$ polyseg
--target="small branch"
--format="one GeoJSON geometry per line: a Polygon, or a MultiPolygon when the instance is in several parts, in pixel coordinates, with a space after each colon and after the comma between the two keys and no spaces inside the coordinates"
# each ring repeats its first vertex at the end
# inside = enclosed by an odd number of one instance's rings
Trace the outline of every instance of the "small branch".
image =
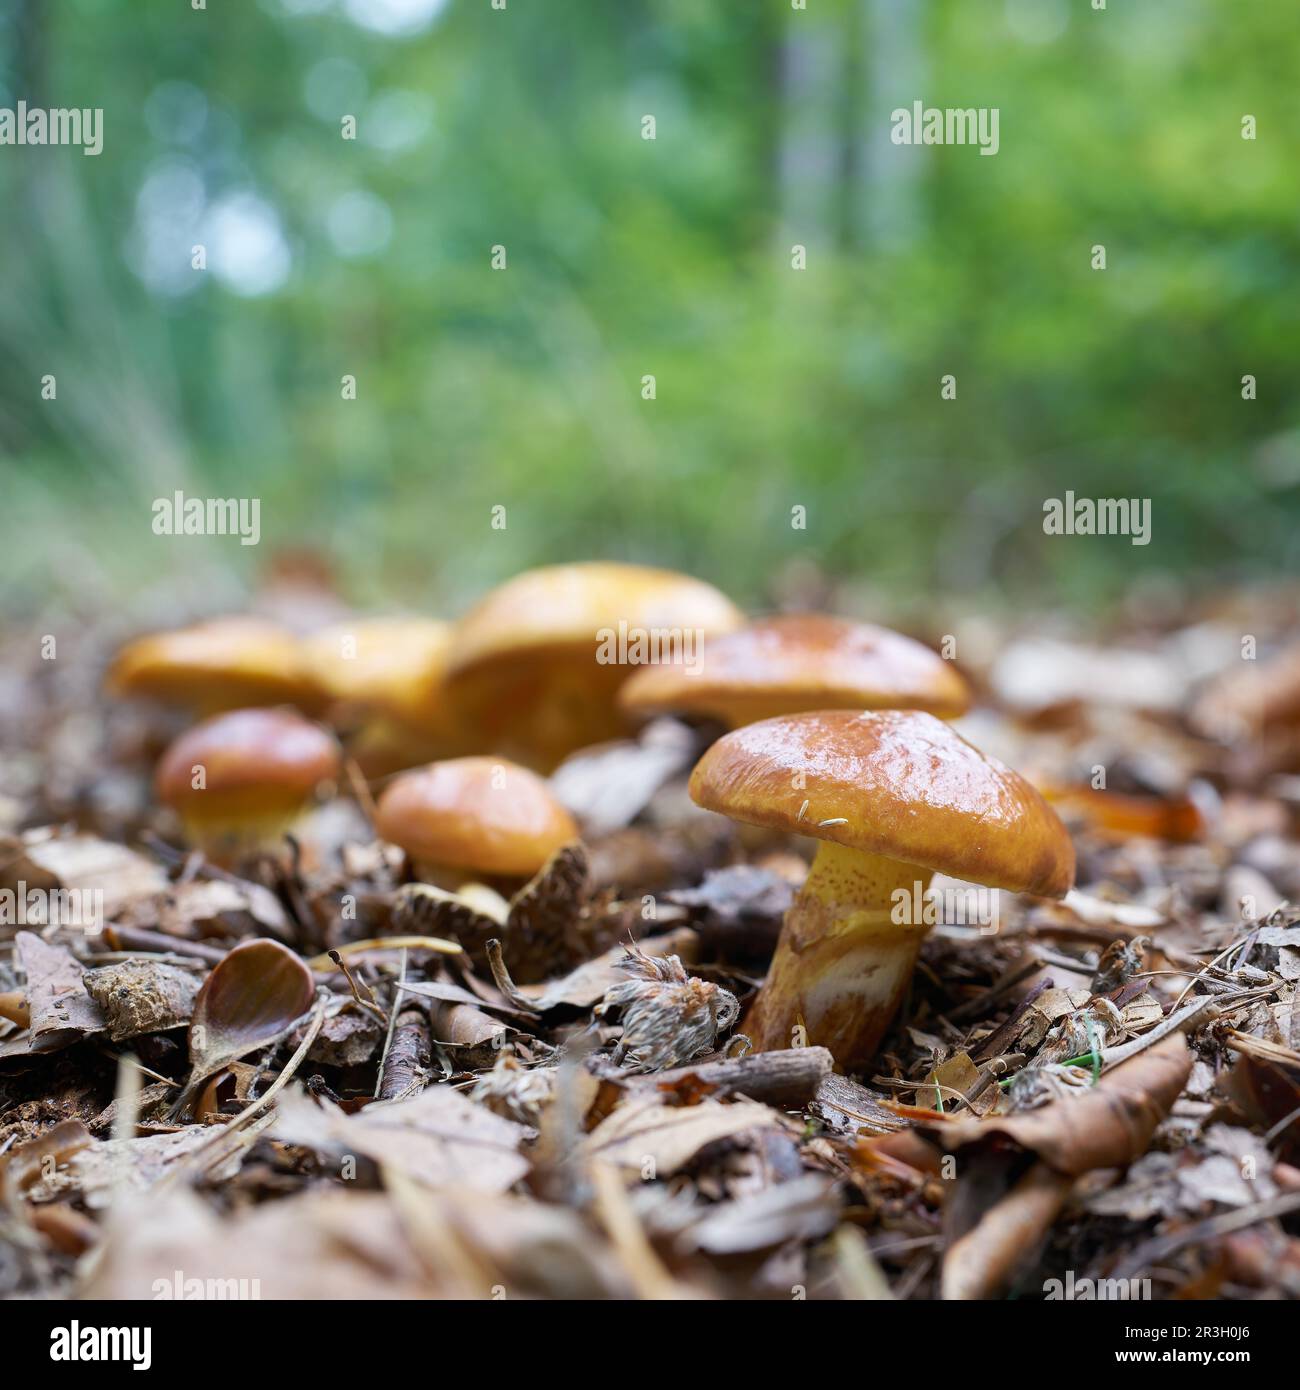
{"type": "Polygon", "coordinates": [[[1009,991],[1041,968],[1041,963],[1032,957],[1023,961],[996,984],[960,1005],[946,1012],[945,1016],[951,1024],[979,1019],[1009,991]]]}
{"type": "Polygon", "coordinates": [[[485,949],[493,979],[498,989],[508,1002],[521,1011],[532,1017],[538,1017],[541,1012],[534,1003],[521,993],[514,983],[505,964],[500,941],[494,937],[486,943],[485,949]]]}
{"type": "Polygon", "coordinates": [[[377,1100],[397,1100],[416,1095],[425,1088],[429,1075],[431,1031],[426,1007],[416,1000],[403,1003],[401,989],[406,979],[407,958],[403,951],[399,981],[394,992],[394,1001],[383,1055],[379,1064],[375,1095],[377,1100]]]}
{"type": "Polygon", "coordinates": [[[209,964],[218,964],[228,953],[227,949],[210,946],[204,943],[135,927],[109,925],[105,929],[102,938],[114,951],[133,948],[150,952],[161,952],[193,957],[209,964]]]}
{"type": "Polygon", "coordinates": [[[622,1176],[612,1164],[596,1162],[589,1167],[594,1212],[608,1235],[624,1270],[640,1298],[648,1300],[669,1300],[681,1296],[671,1275],[653,1248],[629,1199],[622,1176]]]}
{"type": "Polygon", "coordinates": [[[376,1098],[384,1101],[408,1098],[421,1092],[427,1084],[430,1068],[431,1050],[431,1033],[428,1018],[423,1008],[413,1005],[401,1009],[396,1018],[391,1046],[381,1068],[376,1098]]]}
{"type": "Polygon", "coordinates": [[[379,1006],[373,993],[367,984],[365,987],[368,998],[361,995],[356,981],[348,966],[338,951],[331,950],[327,954],[343,973],[351,990],[354,1000],[360,1007],[369,1011],[386,1027],[390,1025],[390,1019],[379,1006]]]}
{"type": "Polygon", "coordinates": [[[335,955],[350,959],[357,955],[404,949],[421,950],[450,955],[460,955],[464,953],[460,944],[441,938],[417,935],[405,935],[393,937],[372,938],[351,942],[332,951],[311,958],[306,963],[313,972],[333,973],[337,968],[334,962],[335,955]]]}
{"type": "Polygon", "coordinates": [[[299,1046],[274,1083],[259,1097],[253,1101],[208,1141],[182,1160],[163,1181],[175,1182],[195,1169],[206,1171],[216,1163],[230,1156],[222,1151],[230,1146],[231,1137],[239,1137],[238,1132],[251,1124],[295,1074],[319,1034],[324,1021],[327,997],[321,994],[317,1000],[310,1023],[299,1046]]]}
{"type": "Polygon", "coordinates": [[[356,801],[372,830],[377,817],[377,806],[368,784],[358,765],[354,759],[348,758],[345,763],[345,770],[348,781],[356,801]]]}
{"type": "Polygon", "coordinates": [[[1004,1052],[1019,1034],[1021,1022],[1038,997],[1054,985],[1051,977],[1047,977],[1031,990],[1018,1004],[1004,1022],[987,1037],[971,1055],[973,1061],[981,1061],[1004,1052]]]}
{"type": "Polygon", "coordinates": [[[1122,1279],[1135,1277],[1142,1269],[1161,1264],[1172,1255],[1189,1246],[1241,1230],[1262,1221],[1281,1217],[1300,1210],[1300,1194],[1287,1194],[1267,1200],[1246,1208],[1225,1213],[1170,1234],[1156,1237],[1137,1247],[1116,1269],[1112,1277],[1122,1279]]]}
{"type": "Polygon", "coordinates": [[[720,1096],[743,1095],[753,1100],[793,1109],[800,1108],[814,1099],[821,1083],[831,1072],[833,1065],[832,1053],[822,1047],[814,1046],[753,1054],[740,1058],[706,1062],[652,1074],[629,1076],[621,1073],[615,1078],[631,1091],[670,1090],[683,1080],[689,1078],[717,1089],[711,1093],[720,1096]]]}
{"type": "Polygon", "coordinates": [[[1102,1050],[1102,1071],[1108,1070],[1176,1032],[1185,1032],[1201,1020],[1201,1015],[1208,1014],[1208,1021],[1218,1016],[1220,1000],[1206,997],[1198,999],[1184,1008],[1172,1014],[1150,1031],[1127,1043],[1102,1050]]]}

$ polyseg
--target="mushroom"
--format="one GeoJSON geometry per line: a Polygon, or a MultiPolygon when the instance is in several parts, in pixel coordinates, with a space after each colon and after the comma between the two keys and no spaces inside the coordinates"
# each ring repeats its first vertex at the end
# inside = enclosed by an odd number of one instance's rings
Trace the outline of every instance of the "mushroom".
{"type": "Polygon", "coordinates": [[[107,673],[106,684],[110,694],[151,699],[205,714],[249,707],[291,704],[313,713],[323,706],[324,693],[310,670],[297,637],[275,623],[249,616],[218,618],[186,628],[143,636],[121,647],[107,673]]]}
{"type": "Polygon", "coordinates": [[[368,777],[376,777],[465,751],[465,741],[459,735],[442,685],[451,636],[451,624],[423,617],[387,617],[343,622],[315,634],[304,642],[307,664],[331,701],[329,716],[336,727],[349,727],[348,751],[368,777]]]}
{"type": "Polygon", "coordinates": [[[760,1052],[805,1043],[826,1046],[843,1068],[859,1067],[871,1058],[904,995],[927,928],[926,913],[917,911],[934,872],[995,888],[1061,898],[1073,884],[1074,850],[1065,828],[1037,791],[1019,775],[975,749],[946,724],[927,713],[819,711],[769,719],[726,734],[706,752],[691,775],[690,792],[697,804],[740,821],[814,837],[821,842],[806,881],[787,914],[767,978],[743,1028],[760,1052]]]}
{"type": "Polygon", "coordinates": [[[244,709],[217,715],[191,728],[174,741],[160,760],[154,777],[157,796],[179,814],[188,839],[217,862],[230,862],[248,852],[275,842],[307,807],[320,783],[338,777],[341,751],[333,736],[292,709],[244,709]]]}
{"type": "Polygon", "coordinates": [[[574,749],[623,735],[628,721],[616,702],[618,691],[636,663],[676,652],[692,658],[705,638],[737,627],[744,619],[729,599],[707,583],[674,572],[615,563],[591,562],[536,569],[517,576],[490,593],[458,624],[448,665],[447,690],[463,723],[479,735],[483,745],[547,772],[574,749]]]}
{"type": "Polygon", "coordinates": [[[640,715],[673,712],[710,717],[732,728],[783,714],[822,709],[919,709],[943,718],[957,718],[970,706],[969,690],[954,666],[917,641],[881,627],[822,614],[792,614],[766,618],[706,642],[702,670],[680,665],[651,665],[638,670],[621,689],[619,699],[624,709],[640,715]]]}
{"type": "Polygon", "coordinates": [[[578,829],[571,815],[551,793],[545,781],[527,769],[501,759],[466,757],[438,762],[397,775],[382,792],[377,803],[376,828],[381,837],[404,850],[421,879],[444,888],[459,889],[478,877],[523,881],[532,877],[560,847],[578,838],[578,829]]]}

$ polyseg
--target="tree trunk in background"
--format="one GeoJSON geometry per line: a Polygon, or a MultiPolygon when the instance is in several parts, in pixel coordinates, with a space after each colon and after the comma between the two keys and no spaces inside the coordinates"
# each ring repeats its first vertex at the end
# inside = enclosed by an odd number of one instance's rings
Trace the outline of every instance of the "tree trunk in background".
{"type": "Polygon", "coordinates": [[[890,140],[890,112],[918,100],[933,104],[934,96],[926,91],[929,75],[922,38],[927,6],[924,0],[859,0],[858,42],[860,79],[857,106],[858,120],[852,217],[856,244],[881,250],[897,244],[917,231],[923,215],[919,186],[926,154],[923,146],[894,146],[890,140]]]}
{"type": "Polygon", "coordinates": [[[788,256],[789,247],[797,243],[812,249],[829,247],[834,240],[841,148],[839,115],[845,70],[841,25],[833,20],[822,20],[809,12],[792,12],[786,19],[781,47],[779,73],[781,121],[777,166],[781,245],[788,256]]]}
{"type": "MultiPolygon", "coordinates": [[[[25,100],[29,107],[46,107],[48,62],[48,21],[46,0],[15,0],[10,31],[12,35],[12,69],[15,85],[8,99],[15,107],[19,100],[25,100]]],[[[18,159],[13,161],[17,171],[15,177],[20,183],[21,193],[14,197],[7,210],[31,230],[34,216],[32,196],[36,176],[33,160],[18,159]]]]}

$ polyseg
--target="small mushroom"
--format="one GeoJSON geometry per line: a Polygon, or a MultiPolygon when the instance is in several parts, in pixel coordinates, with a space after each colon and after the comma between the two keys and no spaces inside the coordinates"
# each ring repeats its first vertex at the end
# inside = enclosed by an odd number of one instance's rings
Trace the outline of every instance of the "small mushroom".
{"type": "Polygon", "coordinates": [[[297,637],[277,624],[250,615],[214,619],[187,628],[146,635],[127,644],[117,654],[106,676],[107,691],[120,697],[140,697],[206,714],[247,707],[292,704],[311,713],[321,709],[325,695],[309,667],[297,637]]]}
{"type": "Polygon", "coordinates": [[[1035,789],[1019,775],[976,750],[946,724],[927,713],[820,711],[770,719],[726,734],[706,752],[692,774],[689,791],[697,804],[740,821],[813,837],[821,841],[809,875],[786,916],[766,981],[742,1029],[760,1052],[805,1043],[827,1047],[844,1069],[858,1067],[869,1061],[904,996],[925,932],[925,914],[915,912],[935,871],[976,884],[1061,898],[1073,884],[1074,850],[1064,826],[1035,789]]]}
{"type": "Polygon", "coordinates": [[[732,728],[784,714],[823,709],[917,709],[948,719],[965,713],[971,701],[966,683],[953,665],[916,640],[881,627],[817,613],[772,616],[707,641],[699,668],[681,664],[652,665],[639,669],[620,690],[620,705],[640,716],[674,712],[710,717],[732,728]]]}
{"type": "Polygon", "coordinates": [[[560,847],[579,837],[574,819],[552,794],[544,780],[527,769],[501,759],[468,757],[437,762],[399,775],[384,789],[377,802],[376,827],[381,837],[404,849],[420,878],[446,888],[458,888],[476,877],[521,881],[532,877],[560,847]]]}
{"type": "Polygon", "coordinates": [[[614,563],[592,562],[535,569],[520,575],[488,594],[457,626],[448,665],[447,690],[463,724],[479,736],[481,745],[548,772],[570,751],[626,734],[629,722],[617,703],[618,690],[647,652],[677,643],[682,648],[740,625],[743,616],[722,593],[698,579],[668,571],[614,563]]]}
{"type": "Polygon", "coordinates": [[[275,843],[306,809],[321,783],[337,778],[340,766],[340,748],[332,735],[290,709],[248,709],[217,715],[181,734],[164,753],[154,776],[158,798],[178,813],[189,841],[217,862],[226,864],[253,850],[275,843]]]}

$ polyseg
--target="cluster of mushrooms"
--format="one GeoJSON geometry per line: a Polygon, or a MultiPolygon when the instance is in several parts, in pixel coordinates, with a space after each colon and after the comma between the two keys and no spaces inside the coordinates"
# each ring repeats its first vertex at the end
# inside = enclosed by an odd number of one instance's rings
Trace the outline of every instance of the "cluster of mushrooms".
{"type": "Polygon", "coordinates": [[[955,667],[919,642],[882,628],[826,615],[796,614],[749,621],[718,589],[680,573],[612,563],[581,563],[530,570],[495,589],[455,625],[418,617],[360,620],[303,638],[256,617],[227,618],[136,639],[120,651],[108,675],[113,694],[165,701],[204,716],[170,745],[156,768],[156,796],[175,812],[189,842],[220,865],[277,842],[327,786],[340,782],[347,759],[376,787],[375,830],[405,853],[409,878],[448,891],[498,891],[526,880],[581,832],[545,778],[573,751],[627,734],[652,717],[672,716],[720,735],[704,749],[689,780],[690,795],[699,806],[768,832],[818,841],[809,873],[786,916],[767,978],[739,1029],[757,1051],[821,1044],[846,1071],[869,1062],[907,990],[927,924],[897,919],[898,890],[919,901],[935,872],[991,888],[1060,898],[1073,886],[1072,841],[1055,813],[1029,781],[973,747],[947,723],[968,709],[969,691],[955,667]],[[637,665],[602,659],[609,631],[702,634],[702,648],[693,661],[637,665]]]}

